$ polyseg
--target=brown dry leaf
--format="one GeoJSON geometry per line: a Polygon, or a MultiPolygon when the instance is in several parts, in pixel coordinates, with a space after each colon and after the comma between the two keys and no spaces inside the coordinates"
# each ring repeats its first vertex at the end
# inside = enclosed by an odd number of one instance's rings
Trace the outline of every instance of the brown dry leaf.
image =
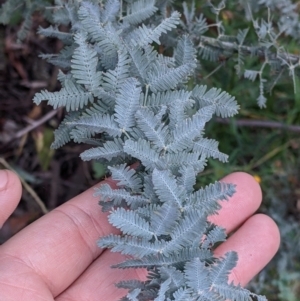
{"type": "Polygon", "coordinates": [[[0,241],[3,242],[5,241],[14,235],[33,221],[38,218],[37,214],[32,212],[24,212],[20,215],[16,216],[12,216],[6,221],[1,229],[0,236],[0,241]]]}
{"type": "Polygon", "coordinates": [[[39,89],[46,88],[48,85],[49,84],[45,81],[28,81],[24,80],[20,82],[21,85],[27,88],[34,89],[39,89]]]}
{"type": "Polygon", "coordinates": [[[34,105],[32,109],[27,116],[29,118],[35,120],[39,118],[42,114],[42,108],[43,107],[34,105]]]}
{"type": "Polygon", "coordinates": [[[227,10],[223,10],[225,11],[222,11],[222,17],[225,21],[232,20],[234,16],[232,12],[227,10]]]}
{"type": "Polygon", "coordinates": [[[299,213],[300,211],[300,199],[298,199],[296,204],[296,208],[299,213]]]}

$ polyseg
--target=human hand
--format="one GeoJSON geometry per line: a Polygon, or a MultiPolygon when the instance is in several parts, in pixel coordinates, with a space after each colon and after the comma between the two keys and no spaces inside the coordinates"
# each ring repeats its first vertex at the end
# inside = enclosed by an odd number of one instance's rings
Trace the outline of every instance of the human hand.
{"type": "MultiPolygon", "coordinates": [[[[145,279],[146,271],[139,269],[135,270],[127,269],[123,270],[110,268],[111,265],[124,260],[122,255],[101,249],[96,245],[96,241],[102,236],[118,232],[108,222],[106,213],[101,212],[97,199],[93,196],[94,190],[91,188],[31,224],[0,246],[0,300],[10,301],[14,300],[31,301],[47,300],[66,301],[90,301],[97,300],[114,301],[125,295],[127,291],[115,287],[114,283],[127,279],[145,279]]],[[[260,187],[251,175],[243,173],[233,173],[222,180],[237,184],[237,191],[229,202],[223,201],[219,214],[209,218],[215,223],[226,228],[228,233],[235,231],[228,239],[216,249],[216,255],[221,256],[230,250],[237,251],[239,256],[238,263],[230,275],[230,281],[244,285],[264,267],[277,251],[280,241],[278,228],[270,218],[262,214],[253,215],[261,203],[262,197],[260,187]]],[[[9,171],[0,171],[0,228],[20,201],[21,191],[21,184],[16,175],[9,171]]],[[[109,184],[114,185],[113,181],[107,180],[109,184]]]]}

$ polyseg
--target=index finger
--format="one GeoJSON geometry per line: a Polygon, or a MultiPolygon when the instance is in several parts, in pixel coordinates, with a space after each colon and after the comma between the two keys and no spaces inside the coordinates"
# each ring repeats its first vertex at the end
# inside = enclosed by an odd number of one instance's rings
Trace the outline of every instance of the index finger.
{"type": "Polygon", "coordinates": [[[235,172],[228,175],[221,180],[222,182],[236,184],[236,188],[237,192],[231,197],[229,201],[218,201],[221,206],[221,210],[217,212],[217,214],[209,217],[209,221],[210,221],[226,229],[226,232],[229,233],[236,229],[250,217],[259,207],[262,201],[262,194],[260,186],[251,175],[243,172],[235,172]]]}

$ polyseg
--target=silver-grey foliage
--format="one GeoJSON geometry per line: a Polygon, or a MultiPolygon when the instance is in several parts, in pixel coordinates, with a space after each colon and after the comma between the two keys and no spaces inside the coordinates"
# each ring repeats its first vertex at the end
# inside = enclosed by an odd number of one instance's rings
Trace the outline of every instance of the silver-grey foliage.
{"type": "MultiPolygon", "coordinates": [[[[218,142],[205,137],[205,126],[213,116],[230,117],[236,114],[239,108],[235,99],[227,93],[218,89],[199,85],[189,90],[187,83],[197,67],[196,50],[187,34],[179,38],[170,58],[156,51],[155,44],[164,44],[164,36],[178,26],[181,21],[179,12],[173,11],[167,16],[166,7],[169,1],[120,1],[112,0],[97,2],[99,1],[65,1],[53,12],[53,19],[71,26],[69,34],[58,33],[58,27],[50,27],[39,32],[59,38],[68,45],[55,57],[57,66],[61,63],[63,71],[58,75],[63,87],[59,92],[42,91],[34,96],[35,104],[45,100],[54,107],[65,107],[68,112],[66,117],[55,133],[54,149],[72,140],[94,146],[81,154],[83,160],[99,160],[109,165],[108,171],[119,187],[113,190],[107,183],[96,189],[95,196],[99,196],[102,209],[109,212],[108,221],[122,232],[113,234],[100,238],[98,245],[129,256],[127,260],[113,266],[119,268],[148,268],[149,276],[147,281],[132,280],[119,282],[116,286],[126,288],[130,291],[122,300],[140,301],[144,300],[167,301],[191,300],[212,301],[231,300],[237,301],[266,299],[238,286],[228,283],[228,275],[237,262],[237,253],[231,252],[218,259],[213,256],[214,245],[227,239],[225,230],[209,222],[206,218],[220,209],[220,201],[229,199],[235,192],[235,185],[217,182],[194,192],[195,176],[205,168],[207,158],[211,157],[226,162],[227,156],[218,150],[218,142]],[[140,162],[136,170],[129,168],[128,162],[140,162]]],[[[201,31],[206,25],[200,17],[195,26],[201,31]]]]}

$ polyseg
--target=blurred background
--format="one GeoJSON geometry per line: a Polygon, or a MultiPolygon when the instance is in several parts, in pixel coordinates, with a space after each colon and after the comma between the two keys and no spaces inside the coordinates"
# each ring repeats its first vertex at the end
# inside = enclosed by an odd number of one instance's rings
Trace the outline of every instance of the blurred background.
{"type": "MultiPolygon", "coordinates": [[[[219,141],[219,150],[229,155],[229,163],[224,163],[214,160],[209,160],[207,168],[198,178],[197,188],[216,180],[234,171],[244,171],[252,174],[262,187],[264,198],[260,211],[272,217],[280,228],[282,238],[280,250],[268,267],[249,285],[255,292],[265,294],[270,301],[300,301],[300,86],[296,69],[296,81],[287,75],[277,82],[270,93],[265,92],[267,108],[260,109],[256,100],[259,94],[259,83],[250,81],[236,74],[236,60],[225,57],[217,62],[211,62],[200,59],[201,66],[197,76],[200,83],[220,88],[235,96],[241,107],[239,114],[235,117],[225,121],[225,126],[218,118],[210,122],[206,130],[206,137],[213,138],[219,141]]],[[[22,180],[23,194],[19,206],[0,231],[0,243],[4,242],[21,229],[54,208],[100,181],[105,175],[104,166],[97,162],[82,162],[78,155],[88,147],[82,144],[70,143],[57,150],[49,149],[53,139],[53,133],[65,115],[62,109],[54,110],[44,102],[39,106],[34,105],[32,101],[34,94],[42,89],[53,91],[60,89],[57,79],[58,68],[39,58],[40,53],[57,53],[62,47],[61,42],[53,38],[46,38],[35,33],[39,26],[50,26],[45,15],[35,12],[30,18],[30,24],[24,24],[22,12],[16,8],[6,25],[0,25],[0,168],[6,168],[16,171],[22,180]],[[20,42],[20,31],[25,28],[25,34],[20,42]]],[[[236,36],[238,30],[250,27],[247,43],[254,46],[257,38],[250,30],[254,28],[251,20],[247,19],[242,1],[228,1],[226,8],[221,11],[219,17],[223,24],[227,35],[236,36]]],[[[283,34],[280,39],[287,53],[300,56],[299,38],[283,34]]],[[[216,18],[204,1],[196,1],[196,14],[204,14],[209,24],[215,24],[216,18]]],[[[259,69],[262,63],[261,59],[249,56],[244,61],[245,69],[259,69]]],[[[254,13],[256,18],[268,18],[268,10],[263,6],[254,13]]],[[[271,12],[275,25],[282,12],[275,5],[271,12]]],[[[293,12],[298,16],[300,6],[297,1],[291,1],[294,5],[293,12]]],[[[205,35],[215,37],[217,31],[213,26],[205,35]]],[[[182,1],[174,1],[174,6],[182,11],[182,1]]],[[[0,5],[6,2],[0,0],[0,5]]],[[[264,4],[268,1],[258,1],[264,4]]],[[[268,79],[269,73],[264,75],[268,79]]]]}

